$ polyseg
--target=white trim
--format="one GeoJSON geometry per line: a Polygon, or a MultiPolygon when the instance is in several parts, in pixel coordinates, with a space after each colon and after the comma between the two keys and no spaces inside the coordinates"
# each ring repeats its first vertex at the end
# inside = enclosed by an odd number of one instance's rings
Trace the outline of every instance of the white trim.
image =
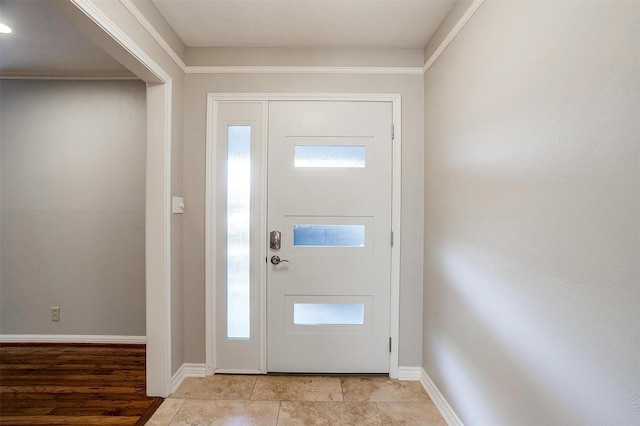
{"type": "Polygon", "coordinates": [[[423,67],[423,73],[426,73],[453,40],[483,3],[486,0],[474,0],[473,2],[464,14],[460,18],[456,24],[442,41],[438,47],[428,59],[423,67]]]}
{"type": "Polygon", "coordinates": [[[394,132],[394,136],[392,150],[393,161],[392,180],[392,230],[394,239],[391,254],[390,324],[391,349],[390,362],[390,378],[398,378],[399,374],[399,348],[400,320],[400,295],[401,229],[402,199],[402,140],[401,99],[400,95],[396,95],[392,102],[392,107],[394,132]]]}
{"type": "Polygon", "coordinates": [[[169,393],[171,382],[171,244],[170,214],[171,200],[170,194],[171,184],[171,136],[172,80],[170,75],[103,13],[91,0],[70,0],[74,5],[164,84],[147,86],[147,155],[145,224],[146,228],[145,246],[146,286],[147,382],[147,395],[166,397],[169,393]]]}
{"type": "Polygon", "coordinates": [[[349,74],[372,75],[422,75],[423,71],[422,67],[330,67],[318,66],[314,67],[310,66],[186,66],[186,74],[349,74]]]}
{"type": "Polygon", "coordinates": [[[0,336],[0,343],[84,343],[107,344],[146,344],[146,336],[99,335],[53,335],[31,334],[5,334],[0,336]]]}
{"type": "Polygon", "coordinates": [[[146,318],[148,343],[147,356],[147,391],[150,396],[166,396],[170,390],[171,370],[171,250],[170,231],[171,199],[170,194],[171,172],[170,166],[171,156],[171,82],[161,85],[147,85],[147,170],[145,222],[146,232],[145,254],[146,268],[146,318]]]}
{"type": "Polygon", "coordinates": [[[139,10],[131,0],[119,0],[123,5],[145,29],[152,37],[185,73],[187,69],[187,66],[179,56],[160,34],[139,10]]]}
{"type": "Polygon", "coordinates": [[[138,77],[132,74],[125,73],[103,74],[44,74],[24,73],[22,74],[0,74],[0,79],[5,80],[62,80],[85,81],[126,80],[140,80],[138,77]]]}
{"type": "Polygon", "coordinates": [[[214,374],[223,374],[244,375],[262,375],[266,373],[260,370],[254,370],[232,369],[216,369],[214,374]]]}
{"type": "Polygon", "coordinates": [[[184,363],[171,378],[171,385],[169,394],[175,393],[186,377],[205,377],[205,368],[204,364],[194,363],[184,363]]]}
{"type": "Polygon", "coordinates": [[[420,382],[427,393],[446,422],[450,426],[463,426],[462,422],[429,376],[424,369],[421,368],[421,373],[420,382]]]}
{"type": "Polygon", "coordinates": [[[421,367],[402,367],[402,366],[398,368],[398,380],[409,381],[418,381],[421,379],[422,371],[423,371],[421,367]]]}
{"type": "Polygon", "coordinates": [[[110,36],[128,52],[164,83],[171,81],[171,77],[141,48],[105,15],[97,6],[93,4],[91,0],[69,0],[106,33],[110,36]]]}
{"type": "Polygon", "coordinates": [[[119,0],[140,24],[173,60],[186,74],[349,74],[372,75],[423,75],[423,67],[335,67],[313,66],[190,66],[186,64],[167,42],[164,38],[153,26],[131,0],[119,0]]]}
{"type": "MultiPolygon", "coordinates": [[[[349,74],[372,75],[422,75],[426,73],[482,4],[486,0],[474,0],[473,2],[422,67],[336,67],[314,66],[204,66],[193,66],[187,65],[139,10],[131,0],[119,0],[123,5],[161,47],[186,74],[349,74]]],[[[70,0],[75,3],[88,0],[70,0]]]]}
{"type": "Polygon", "coordinates": [[[216,173],[210,165],[217,165],[217,151],[214,145],[214,140],[216,139],[217,129],[218,104],[212,96],[208,94],[207,103],[205,161],[205,366],[207,375],[213,375],[216,363],[215,348],[217,323],[216,318],[216,295],[215,276],[216,272],[214,261],[217,257],[217,247],[215,243],[217,216],[216,202],[217,186],[216,173]]]}
{"type": "MultiPolygon", "coordinates": [[[[316,93],[312,94],[298,93],[209,93],[207,99],[215,102],[224,101],[250,101],[259,102],[282,101],[352,101],[373,102],[377,101],[382,102],[399,102],[402,95],[383,93],[379,94],[373,93],[316,93]]],[[[398,128],[396,128],[396,137],[398,134],[398,128]]],[[[400,122],[394,124],[400,125],[400,122]]],[[[394,116],[394,122],[396,121],[394,116]]]]}
{"type": "MultiPolygon", "coordinates": [[[[261,146],[260,182],[261,186],[260,191],[259,208],[261,212],[259,225],[261,229],[267,231],[268,183],[268,146],[269,118],[268,101],[262,101],[262,110],[261,127],[262,131],[261,146]]],[[[260,296],[260,365],[260,373],[267,374],[267,346],[266,342],[267,336],[267,290],[266,286],[267,276],[267,262],[261,262],[260,274],[259,278],[260,296]]],[[[260,259],[267,259],[267,232],[263,232],[259,242],[260,246],[260,259]]]]}
{"type": "MultiPolygon", "coordinates": [[[[282,94],[267,93],[263,94],[253,93],[208,93],[207,98],[206,169],[206,180],[205,195],[206,199],[205,226],[205,351],[206,373],[212,375],[215,369],[215,293],[215,270],[214,266],[216,233],[215,224],[216,183],[215,175],[210,166],[216,160],[214,147],[216,131],[217,103],[221,101],[250,101],[259,102],[305,100],[310,101],[367,101],[392,102],[393,119],[395,130],[395,137],[393,141],[392,212],[392,229],[394,233],[394,243],[391,254],[390,335],[392,342],[389,374],[390,378],[398,378],[399,374],[399,342],[399,318],[401,225],[401,167],[402,163],[401,150],[402,141],[401,122],[401,94],[306,94],[302,93],[282,94]]],[[[262,351],[266,349],[266,318],[262,317],[262,324],[262,351]]],[[[266,296],[263,296],[262,312],[266,311],[266,296]]],[[[260,361],[265,363],[264,372],[266,372],[266,356],[260,361]]],[[[263,120],[267,120],[265,109],[263,107],[263,120]]],[[[264,126],[262,132],[267,132],[268,128],[264,126]]]]}

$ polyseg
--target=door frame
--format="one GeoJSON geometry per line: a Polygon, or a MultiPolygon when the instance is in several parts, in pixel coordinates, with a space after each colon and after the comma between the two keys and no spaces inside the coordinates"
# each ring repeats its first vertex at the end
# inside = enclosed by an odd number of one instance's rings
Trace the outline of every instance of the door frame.
{"type": "Polygon", "coordinates": [[[147,133],[145,200],[145,293],[146,322],[146,395],[165,397],[172,392],[171,279],[171,174],[173,79],[166,69],[148,55],[145,49],[129,37],[91,0],[71,0],[67,2],[53,2],[49,5],[72,22],[74,27],[132,71],[138,78],[146,83],[147,133]]]}
{"type": "MultiPolygon", "coordinates": [[[[340,101],[363,102],[392,102],[392,120],[394,132],[392,152],[392,221],[393,243],[391,254],[390,313],[390,327],[391,347],[389,373],[390,378],[398,378],[399,370],[399,322],[401,219],[401,149],[402,145],[401,120],[401,94],[370,94],[364,93],[342,94],[286,94],[230,93],[208,93],[207,98],[206,158],[205,208],[205,375],[213,375],[215,370],[216,316],[216,247],[215,243],[218,237],[215,224],[217,212],[221,211],[217,201],[215,164],[217,160],[217,113],[219,102],[263,102],[262,118],[263,132],[261,139],[262,147],[266,149],[268,129],[268,114],[266,106],[271,101],[340,101]]],[[[261,268],[260,279],[260,369],[259,373],[266,374],[266,265],[261,268]]],[[[266,154],[262,160],[259,206],[260,223],[263,230],[261,234],[261,249],[266,257],[266,169],[266,154]]]]}

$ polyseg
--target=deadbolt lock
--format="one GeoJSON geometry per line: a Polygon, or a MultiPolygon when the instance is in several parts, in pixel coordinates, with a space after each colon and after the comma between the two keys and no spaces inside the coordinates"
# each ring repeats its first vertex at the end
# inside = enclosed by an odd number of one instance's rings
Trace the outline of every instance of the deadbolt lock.
{"type": "Polygon", "coordinates": [[[270,249],[276,251],[280,250],[281,248],[281,232],[279,231],[271,231],[270,234],[270,249]]]}

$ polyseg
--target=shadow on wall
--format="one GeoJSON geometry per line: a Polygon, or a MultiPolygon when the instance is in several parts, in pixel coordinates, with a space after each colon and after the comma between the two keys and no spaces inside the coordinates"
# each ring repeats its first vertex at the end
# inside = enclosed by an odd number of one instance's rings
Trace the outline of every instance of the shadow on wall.
{"type": "MultiPolygon", "coordinates": [[[[442,286],[431,290],[432,306],[443,307],[431,315],[439,315],[444,328],[430,330],[434,351],[432,355],[438,371],[444,372],[443,383],[456,383],[455,388],[441,389],[449,396],[450,402],[465,400],[464,411],[457,412],[461,418],[471,420],[473,424],[500,424],[499,418],[518,418],[520,414],[526,412],[531,400],[538,401],[537,405],[546,408],[540,411],[538,419],[528,419],[528,424],[607,424],[610,420],[609,413],[599,411],[599,400],[620,398],[621,383],[616,383],[607,372],[605,367],[594,364],[573,336],[561,335],[554,322],[531,303],[525,292],[510,286],[508,277],[498,271],[492,271],[489,266],[504,263],[500,260],[469,245],[449,243],[430,262],[443,266],[440,270],[442,286]],[[509,407],[510,413],[497,413],[487,409],[486,399],[503,400],[498,406],[509,407]],[[448,318],[447,307],[455,307],[458,316],[448,318]],[[466,329],[465,339],[455,337],[460,335],[460,328],[466,329]],[[479,388],[479,383],[484,383],[487,387],[479,388]]],[[[545,277],[536,277],[541,286],[557,287],[562,284],[545,277]]],[[[511,260],[510,274],[533,274],[526,266],[514,267],[511,260]]],[[[625,406],[624,401],[610,401],[610,405],[625,406]]]]}

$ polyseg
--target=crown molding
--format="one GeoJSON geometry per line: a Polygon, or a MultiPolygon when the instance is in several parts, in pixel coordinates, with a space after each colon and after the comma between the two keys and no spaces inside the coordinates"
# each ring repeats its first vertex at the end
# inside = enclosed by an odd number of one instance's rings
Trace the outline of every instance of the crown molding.
{"type": "MultiPolygon", "coordinates": [[[[145,29],[151,36],[186,74],[341,74],[364,75],[422,75],[426,73],[484,2],[486,0],[475,0],[461,17],[438,47],[422,67],[334,67],[312,66],[191,66],[187,65],[139,10],[131,0],[118,0],[145,29]]],[[[71,0],[75,2],[83,0],[71,0]]]]}
{"type": "Polygon", "coordinates": [[[152,37],[186,74],[187,66],[180,57],[153,26],[131,0],[120,0],[121,3],[145,29],[152,37]]]}
{"type": "Polygon", "coordinates": [[[187,66],[186,73],[189,74],[349,74],[372,75],[423,75],[422,68],[418,67],[333,67],[289,66],[187,66]]]}
{"type": "Polygon", "coordinates": [[[186,74],[349,74],[372,75],[422,75],[423,71],[421,67],[335,67],[313,66],[190,66],[185,63],[140,11],[131,0],[120,0],[121,3],[144,28],[151,36],[186,74]]]}
{"type": "Polygon", "coordinates": [[[136,76],[128,73],[118,74],[66,74],[44,73],[40,74],[36,73],[0,73],[0,80],[72,80],[76,81],[80,80],[87,81],[96,81],[115,80],[119,81],[138,80],[140,79],[136,76]]]}
{"type": "Polygon", "coordinates": [[[460,18],[456,24],[451,30],[438,47],[428,59],[423,67],[422,71],[425,75],[427,72],[457,35],[471,18],[484,2],[486,0],[474,0],[474,1],[467,10],[460,18]]]}

